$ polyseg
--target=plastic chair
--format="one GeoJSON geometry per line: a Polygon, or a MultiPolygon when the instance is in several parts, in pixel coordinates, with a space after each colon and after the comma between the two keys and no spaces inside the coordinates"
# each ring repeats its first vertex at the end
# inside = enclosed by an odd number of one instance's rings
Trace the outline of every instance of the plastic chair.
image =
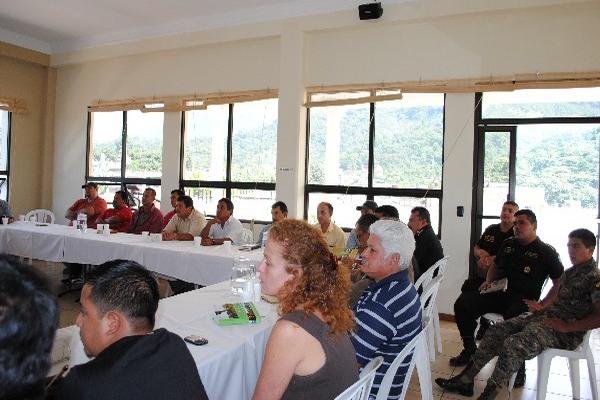
{"type": "Polygon", "coordinates": [[[379,356],[371,360],[363,369],[360,374],[359,380],[349,387],[335,398],[335,400],[368,400],[370,392],[375,376],[377,370],[383,364],[383,357],[379,356]]]}
{"type": "Polygon", "coordinates": [[[246,244],[253,243],[253,235],[252,231],[246,228],[243,228],[242,231],[242,242],[244,242],[240,244],[246,244]]]}
{"type": "Polygon", "coordinates": [[[436,303],[437,294],[442,280],[442,276],[438,275],[429,284],[423,291],[420,297],[423,322],[423,328],[426,332],[428,346],[429,358],[431,362],[435,361],[436,354],[435,351],[435,323],[434,325],[435,317],[434,312],[437,312],[436,303]]]}
{"type": "Polygon", "coordinates": [[[45,209],[35,209],[30,211],[26,214],[25,219],[27,221],[39,223],[48,223],[53,224],[55,221],[55,216],[52,211],[45,209]]]}
{"type": "MultiPolygon", "coordinates": [[[[580,381],[579,364],[580,360],[585,360],[587,365],[593,400],[599,400],[599,396],[597,380],[595,369],[595,363],[592,350],[590,344],[590,337],[593,331],[591,330],[586,333],[580,346],[576,349],[571,351],[562,349],[550,348],[547,349],[537,356],[537,383],[536,400],[545,400],[551,363],[554,357],[566,357],[568,360],[572,392],[572,398],[580,399],[580,381]]],[[[516,374],[513,374],[509,381],[508,390],[510,395],[512,391],[516,374]]]]}

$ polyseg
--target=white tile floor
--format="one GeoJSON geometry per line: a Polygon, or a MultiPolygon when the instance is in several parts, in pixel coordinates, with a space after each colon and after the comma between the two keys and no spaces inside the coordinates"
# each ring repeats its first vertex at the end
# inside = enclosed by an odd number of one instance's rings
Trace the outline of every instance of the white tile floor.
{"type": "MultiPolygon", "coordinates": [[[[451,322],[441,321],[441,326],[443,341],[443,351],[431,365],[432,373],[432,380],[438,377],[448,378],[459,373],[463,367],[453,367],[448,364],[449,358],[458,354],[463,347],[455,324],[451,322]]],[[[571,398],[571,387],[567,363],[565,359],[555,358],[552,363],[546,399],[551,400],[567,400],[571,398]]],[[[79,311],[79,303],[75,301],[79,297],[79,292],[73,292],[59,298],[60,318],[59,327],[73,325],[79,311]]],[[[536,379],[537,361],[533,359],[526,362],[527,378],[524,388],[513,390],[512,400],[526,400],[535,399],[536,393],[536,379]]],[[[34,265],[47,274],[51,279],[53,290],[57,293],[64,289],[61,284],[63,265],[59,264],[34,261],[34,265]]],[[[581,380],[580,384],[581,399],[591,399],[591,388],[589,382],[587,368],[584,362],[580,362],[580,369],[581,380]]],[[[485,386],[485,381],[493,370],[494,360],[476,376],[475,389],[475,394],[473,398],[477,398],[485,386]]],[[[596,376],[600,378],[600,333],[598,329],[592,336],[592,347],[594,352],[596,364],[596,376]]],[[[415,372],[412,377],[406,399],[421,399],[418,377],[415,372]]],[[[433,399],[468,399],[456,394],[445,392],[432,381],[433,391],[433,399]]],[[[508,399],[508,394],[505,389],[497,399],[508,399]]],[[[600,380],[595,383],[600,386],[600,380]]]]}

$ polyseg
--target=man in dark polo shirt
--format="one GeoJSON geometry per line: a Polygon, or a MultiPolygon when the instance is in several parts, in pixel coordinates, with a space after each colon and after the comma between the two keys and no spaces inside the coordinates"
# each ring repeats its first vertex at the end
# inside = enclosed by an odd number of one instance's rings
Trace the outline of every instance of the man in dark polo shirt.
{"type": "Polygon", "coordinates": [[[519,210],[515,215],[514,237],[504,241],[496,256],[495,263],[490,266],[486,279],[481,288],[486,290],[495,279],[507,278],[508,282],[507,290],[484,294],[477,292],[463,292],[455,302],[454,307],[456,321],[463,343],[464,348],[458,356],[450,359],[450,365],[457,366],[466,365],[477,348],[475,343],[474,332],[477,324],[476,320],[482,315],[490,312],[502,314],[506,320],[527,311],[525,300],[535,300],[539,299],[544,282],[548,277],[552,279],[553,285],[548,296],[557,294],[564,268],[555,249],[538,238],[536,233],[537,221],[535,214],[530,210],[519,210]]]}
{"type": "Polygon", "coordinates": [[[145,188],[142,198],[142,205],[133,215],[131,223],[128,229],[129,233],[141,234],[144,230],[150,233],[160,233],[162,230],[162,226],[163,216],[161,212],[154,204],[156,192],[153,188],[145,188]]]}
{"type": "Polygon", "coordinates": [[[425,207],[416,207],[411,210],[411,214],[408,222],[408,226],[413,232],[415,239],[415,249],[413,259],[414,281],[416,282],[420,276],[424,273],[436,262],[444,257],[443,249],[441,243],[431,226],[430,213],[425,207]]]}

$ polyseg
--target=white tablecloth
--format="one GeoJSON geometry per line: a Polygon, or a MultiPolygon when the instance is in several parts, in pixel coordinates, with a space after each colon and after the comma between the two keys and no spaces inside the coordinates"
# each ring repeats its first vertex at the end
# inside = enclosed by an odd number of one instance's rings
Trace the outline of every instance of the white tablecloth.
{"type": "Polygon", "coordinates": [[[110,260],[119,259],[127,259],[135,261],[153,271],[174,277],[185,281],[203,285],[209,285],[229,279],[233,260],[242,255],[247,257],[257,265],[262,258],[262,249],[241,252],[237,246],[226,247],[220,246],[196,247],[192,241],[150,242],[149,238],[138,235],[120,233],[108,235],[98,235],[95,230],[89,230],[83,234],[68,226],[52,224],[47,226],[41,226],[27,222],[16,222],[9,225],[0,225],[0,251],[22,257],[58,262],[68,262],[97,265],[110,260]]]}
{"type": "MultiPolygon", "coordinates": [[[[187,345],[196,363],[201,378],[210,399],[251,399],[262,364],[265,347],[272,328],[277,319],[276,306],[262,302],[258,306],[263,318],[261,324],[238,326],[220,327],[212,319],[214,312],[214,306],[229,302],[240,301],[238,297],[231,295],[229,282],[224,282],[165,299],[160,301],[156,321],[156,328],[163,327],[183,337],[192,334],[200,335],[208,339],[208,344],[204,346],[187,345]]],[[[51,372],[56,373],[64,363],[76,365],[86,360],[81,342],[78,338],[78,327],[72,326],[58,330],[52,357],[56,361],[51,372]],[[69,362],[66,357],[76,361],[69,362]]]]}

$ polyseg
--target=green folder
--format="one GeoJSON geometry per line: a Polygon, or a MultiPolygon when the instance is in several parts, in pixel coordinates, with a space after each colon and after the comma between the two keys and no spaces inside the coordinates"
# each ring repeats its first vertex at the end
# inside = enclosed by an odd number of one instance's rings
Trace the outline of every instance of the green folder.
{"type": "Polygon", "coordinates": [[[250,302],[244,303],[226,303],[216,309],[214,318],[219,326],[238,325],[261,323],[261,316],[254,303],[250,302]]]}

